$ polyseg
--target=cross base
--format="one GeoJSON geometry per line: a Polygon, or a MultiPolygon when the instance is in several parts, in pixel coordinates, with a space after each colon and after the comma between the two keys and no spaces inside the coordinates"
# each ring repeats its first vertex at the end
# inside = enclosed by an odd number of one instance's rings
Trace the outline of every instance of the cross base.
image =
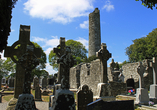
{"type": "Polygon", "coordinates": [[[56,90],[55,97],[54,98],[52,107],[49,108],[49,110],[75,110],[75,104],[74,93],[73,92],[68,90],[69,89],[63,89],[65,90],[62,89],[58,89],[60,90],[56,90]]]}
{"type": "Polygon", "coordinates": [[[15,110],[37,110],[35,104],[34,98],[32,94],[20,94],[18,100],[18,101],[16,105],[15,110]]]}
{"type": "Polygon", "coordinates": [[[136,99],[135,104],[143,104],[148,105],[149,99],[148,94],[148,90],[144,88],[137,88],[136,91],[136,99]]]}

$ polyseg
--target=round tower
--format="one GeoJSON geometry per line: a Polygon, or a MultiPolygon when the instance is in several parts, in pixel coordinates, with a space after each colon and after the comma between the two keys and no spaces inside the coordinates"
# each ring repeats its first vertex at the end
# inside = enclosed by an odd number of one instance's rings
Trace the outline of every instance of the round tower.
{"type": "Polygon", "coordinates": [[[101,41],[100,26],[100,14],[98,8],[94,8],[96,9],[91,13],[89,15],[89,46],[88,57],[95,55],[96,55],[96,52],[99,51],[100,47],[101,49],[101,41]]]}

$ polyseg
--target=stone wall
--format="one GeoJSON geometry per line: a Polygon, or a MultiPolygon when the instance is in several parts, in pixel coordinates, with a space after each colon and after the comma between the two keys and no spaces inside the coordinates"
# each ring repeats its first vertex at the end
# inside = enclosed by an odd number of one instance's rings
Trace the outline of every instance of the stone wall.
{"type": "Polygon", "coordinates": [[[112,89],[111,90],[112,96],[114,96],[122,94],[127,94],[126,85],[126,83],[112,82],[114,81],[108,83],[110,83],[112,89]]]}
{"type": "MultiPolygon", "coordinates": [[[[132,74],[132,79],[133,77],[135,84],[134,82],[135,86],[135,89],[139,87],[139,76],[137,72],[138,62],[134,62],[136,63],[129,63],[122,66],[123,72],[122,72],[125,77],[124,81],[126,84],[127,79],[129,79],[132,74]]],[[[147,88],[149,90],[150,85],[153,84],[153,73],[152,69],[149,65],[149,64],[148,62],[148,67],[143,76],[144,76],[144,80],[145,88],[147,88]]],[[[149,63],[151,60],[148,60],[149,63]]]]}

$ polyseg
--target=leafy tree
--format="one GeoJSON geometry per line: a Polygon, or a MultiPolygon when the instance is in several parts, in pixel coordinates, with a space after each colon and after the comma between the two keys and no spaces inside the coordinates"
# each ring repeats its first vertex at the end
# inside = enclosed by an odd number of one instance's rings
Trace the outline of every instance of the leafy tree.
{"type": "Polygon", "coordinates": [[[93,56],[88,57],[90,58],[85,57],[83,62],[88,63],[89,63],[94,60],[98,59],[99,58],[95,56],[97,55],[93,55],[93,56]]]}
{"type": "Polygon", "coordinates": [[[134,62],[141,61],[145,59],[150,59],[155,56],[157,56],[157,47],[156,49],[157,45],[157,28],[155,29],[146,36],[148,37],[144,37],[137,39],[133,40],[133,44],[126,48],[126,56],[127,54],[129,58],[129,62],[134,62]]]}
{"type": "MultiPolygon", "coordinates": [[[[157,3],[157,0],[144,0],[139,0],[141,1],[142,1],[142,5],[147,6],[145,7],[153,9],[153,6],[154,8],[157,3]]],[[[135,1],[140,1],[138,0],[135,1]]],[[[157,10],[157,7],[156,8],[157,10]]]]}
{"type": "Polygon", "coordinates": [[[9,34],[11,30],[10,28],[11,24],[11,20],[12,16],[11,13],[12,15],[12,8],[14,8],[14,6],[17,0],[0,0],[0,42],[1,40],[0,45],[0,52],[6,47],[7,43],[8,36],[11,34],[9,34]]]}
{"type": "MultiPolygon", "coordinates": [[[[87,51],[81,42],[76,41],[72,40],[69,40],[65,42],[66,46],[70,46],[72,55],[73,55],[73,57],[76,61],[78,65],[80,63],[83,62],[83,60],[86,56],[87,51]]],[[[52,49],[49,55],[49,61],[50,65],[54,68],[52,69],[58,70],[58,66],[57,61],[58,58],[56,54],[52,52],[54,51],[52,49]]]]}
{"type": "Polygon", "coordinates": [[[123,61],[120,65],[119,63],[119,68],[122,68],[123,65],[129,63],[131,62],[129,62],[125,60],[126,61],[123,61]]]}

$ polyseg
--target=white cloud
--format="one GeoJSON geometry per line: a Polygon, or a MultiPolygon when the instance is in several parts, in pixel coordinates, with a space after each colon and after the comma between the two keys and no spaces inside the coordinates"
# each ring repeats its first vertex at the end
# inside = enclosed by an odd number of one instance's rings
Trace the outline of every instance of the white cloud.
{"type": "Polygon", "coordinates": [[[34,42],[41,42],[39,41],[43,42],[48,40],[43,38],[37,37],[33,37],[35,36],[32,37],[34,42]]]}
{"type": "Polygon", "coordinates": [[[107,12],[108,10],[108,12],[112,10],[114,10],[114,5],[112,5],[110,0],[107,0],[105,4],[102,9],[106,9],[107,12]]]}
{"type": "Polygon", "coordinates": [[[57,73],[58,72],[52,69],[54,68],[50,65],[48,64],[50,63],[46,63],[46,69],[45,69],[49,74],[49,75],[57,73]]]}
{"type": "Polygon", "coordinates": [[[12,32],[16,31],[12,29],[11,32],[12,32]]]}
{"type": "Polygon", "coordinates": [[[86,47],[84,48],[88,49],[88,40],[87,40],[83,38],[79,37],[78,40],[75,40],[80,42],[86,47]]]}
{"type": "Polygon", "coordinates": [[[81,25],[80,23],[80,27],[84,29],[88,29],[89,23],[88,19],[87,21],[84,21],[81,25]]]}
{"type": "Polygon", "coordinates": [[[89,11],[94,9],[93,5],[93,1],[95,0],[29,0],[25,3],[24,4],[24,11],[29,14],[29,15],[33,17],[45,19],[49,19],[53,22],[63,23],[64,24],[72,21],[74,17],[88,16],[88,15],[90,12],[89,11]]]}

